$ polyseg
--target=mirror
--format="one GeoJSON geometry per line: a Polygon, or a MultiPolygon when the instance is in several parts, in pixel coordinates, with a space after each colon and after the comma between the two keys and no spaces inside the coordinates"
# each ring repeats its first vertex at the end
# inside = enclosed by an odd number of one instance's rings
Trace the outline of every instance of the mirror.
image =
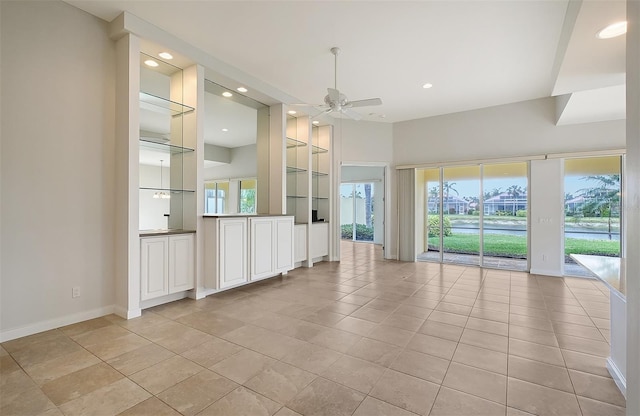
{"type": "Polygon", "coordinates": [[[204,205],[206,214],[230,214],[243,213],[252,214],[257,212],[257,157],[256,142],[259,135],[268,135],[268,106],[243,95],[235,90],[226,88],[209,80],[205,80],[204,160],[205,198],[204,205]]]}

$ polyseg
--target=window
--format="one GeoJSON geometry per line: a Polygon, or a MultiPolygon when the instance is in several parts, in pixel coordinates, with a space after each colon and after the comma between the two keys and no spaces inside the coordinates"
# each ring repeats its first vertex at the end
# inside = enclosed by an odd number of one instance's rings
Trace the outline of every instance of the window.
{"type": "Polygon", "coordinates": [[[607,156],[603,157],[578,158],[565,160],[564,173],[564,196],[565,218],[564,224],[565,244],[565,274],[576,276],[592,276],[590,272],[578,265],[571,259],[570,254],[580,254],[615,257],[619,257],[621,252],[620,226],[621,222],[621,202],[622,156],[607,156]]]}
{"type": "Polygon", "coordinates": [[[256,213],[256,203],[257,183],[256,179],[246,179],[240,181],[239,205],[240,209],[240,213],[252,214],[256,213]]]}
{"type": "Polygon", "coordinates": [[[210,214],[219,214],[228,213],[227,199],[229,192],[229,181],[223,182],[209,182],[205,183],[205,213],[210,214]]]}

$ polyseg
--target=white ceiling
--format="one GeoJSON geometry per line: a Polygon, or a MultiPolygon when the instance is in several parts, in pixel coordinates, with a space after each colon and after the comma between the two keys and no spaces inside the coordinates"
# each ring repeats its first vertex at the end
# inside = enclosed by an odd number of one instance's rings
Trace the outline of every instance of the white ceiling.
{"type": "Polygon", "coordinates": [[[320,104],[326,93],[326,88],[333,85],[333,57],[329,51],[332,46],[340,46],[338,88],[352,100],[381,96],[384,105],[360,109],[367,120],[394,122],[618,85],[624,82],[624,37],[606,41],[595,39],[595,32],[610,23],[624,19],[625,2],[614,0],[571,2],[565,0],[439,1],[195,1],[67,0],[67,2],[109,22],[126,10],[222,61],[274,87],[301,102],[320,104]],[[435,85],[431,90],[421,88],[426,81],[435,85]]]}

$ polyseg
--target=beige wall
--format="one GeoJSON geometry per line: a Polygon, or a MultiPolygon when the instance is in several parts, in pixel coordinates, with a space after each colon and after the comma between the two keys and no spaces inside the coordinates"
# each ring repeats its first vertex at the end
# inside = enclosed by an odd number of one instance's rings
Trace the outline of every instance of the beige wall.
{"type": "Polygon", "coordinates": [[[114,303],[114,65],[114,46],[107,36],[106,23],[64,3],[63,2],[1,2],[1,148],[1,222],[2,226],[0,338],[5,339],[43,328],[77,321],[108,312],[114,303]],[[80,286],[81,297],[72,299],[71,295],[73,286],[80,286]]]}

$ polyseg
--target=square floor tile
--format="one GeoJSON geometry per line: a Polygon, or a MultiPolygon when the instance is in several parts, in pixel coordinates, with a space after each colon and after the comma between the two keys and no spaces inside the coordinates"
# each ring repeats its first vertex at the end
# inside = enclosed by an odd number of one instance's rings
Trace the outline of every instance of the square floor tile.
{"type": "Polygon", "coordinates": [[[385,368],[374,363],[346,355],[339,359],[326,370],[322,375],[323,377],[341,384],[361,392],[367,394],[376,383],[385,370],[385,368]]]}
{"type": "Polygon", "coordinates": [[[626,405],[625,399],[611,377],[603,377],[596,375],[573,370],[568,370],[577,395],[622,407],[626,405]]]}
{"type": "Polygon", "coordinates": [[[452,361],[478,368],[505,375],[507,374],[507,355],[508,354],[461,343],[457,347],[453,357],[452,361]]]}
{"type": "Polygon", "coordinates": [[[267,356],[250,350],[245,349],[223,360],[211,367],[213,371],[240,384],[244,383],[276,362],[276,360],[267,356]]]}
{"type": "Polygon", "coordinates": [[[489,416],[504,415],[506,410],[504,405],[503,405],[452,389],[442,387],[439,392],[435,402],[431,411],[430,416],[489,416]]]}
{"type": "Polygon", "coordinates": [[[447,387],[502,404],[506,404],[507,380],[506,376],[469,366],[452,362],[448,370],[442,385],[447,387]]]}
{"type": "Polygon", "coordinates": [[[565,367],[556,366],[511,355],[509,358],[508,376],[511,377],[552,388],[564,391],[570,393],[574,393],[573,386],[567,370],[565,367]]]}
{"type": "Polygon", "coordinates": [[[449,360],[453,357],[457,344],[456,342],[437,337],[429,336],[431,335],[416,334],[412,339],[407,346],[408,349],[424,353],[449,360]]]}
{"type": "Polygon", "coordinates": [[[413,416],[416,414],[407,411],[375,398],[368,395],[353,414],[353,416],[413,416]]]}
{"type": "Polygon", "coordinates": [[[387,370],[370,393],[371,396],[406,410],[422,415],[428,414],[435,400],[439,387],[437,384],[431,383],[421,379],[392,370],[387,370]]]}
{"type": "Polygon", "coordinates": [[[440,384],[444,378],[450,363],[448,360],[425,354],[416,351],[404,350],[398,356],[391,366],[392,369],[407,374],[435,383],[440,384]]]}
{"type": "Polygon", "coordinates": [[[129,378],[153,394],[157,394],[199,372],[203,370],[204,368],[180,356],[175,356],[166,360],[133,374],[129,378]]]}
{"type": "Polygon", "coordinates": [[[507,405],[537,415],[564,416],[581,416],[581,411],[575,395],[558,390],[527,382],[512,378],[508,378],[508,385],[507,405]]]}
{"type": "Polygon", "coordinates": [[[235,389],[239,386],[234,382],[209,370],[205,370],[161,392],[157,397],[184,415],[191,416],[197,414],[205,408],[235,389]]]}
{"type": "Polygon", "coordinates": [[[245,383],[247,387],[274,401],[284,404],[290,400],[314,380],[317,376],[314,374],[282,362],[278,362],[255,376],[245,383]]]}
{"type": "Polygon", "coordinates": [[[318,378],[308,386],[286,405],[287,407],[305,416],[327,415],[338,416],[351,416],[365,398],[365,395],[356,391],[331,381],[322,378],[318,378]]]}
{"type": "Polygon", "coordinates": [[[230,415],[239,416],[259,416],[263,415],[268,416],[275,414],[280,409],[281,405],[255,392],[243,387],[239,387],[198,414],[205,416],[226,416],[230,415]]]}
{"type": "Polygon", "coordinates": [[[393,362],[402,349],[399,347],[379,341],[367,338],[361,338],[346,354],[369,361],[382,366],[387,367],[393,362]]]}

